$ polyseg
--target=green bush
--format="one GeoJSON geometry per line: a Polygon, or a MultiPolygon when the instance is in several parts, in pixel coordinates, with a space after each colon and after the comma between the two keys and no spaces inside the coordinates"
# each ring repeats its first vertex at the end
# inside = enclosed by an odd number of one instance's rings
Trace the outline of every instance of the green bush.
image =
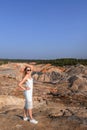
{"type": "Polygon", "coordinates": [[[74,65],[78,64],[87,65],[87,59],[81,59],[67,58],[62,58],[60,59],[45,60],[39,60],[41,59],[36,60],[32,59],[33,60],[23,59],[1,59],[0,61],[0,65],[5,64],[7,64],[9,62],[16,62],[14,63],[18,62],[16,63],[20,62],[18,63],[24,62],[22,63],[36,62],[36,64],[48,64],[49,63],[56,66],[63,66],[70,65],[74,65]]]}

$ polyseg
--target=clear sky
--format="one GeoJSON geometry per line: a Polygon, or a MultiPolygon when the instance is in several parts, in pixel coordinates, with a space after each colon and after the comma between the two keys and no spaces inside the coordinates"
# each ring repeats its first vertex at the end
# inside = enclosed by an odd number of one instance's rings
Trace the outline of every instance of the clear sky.
{"type": "Polygon", "coordinates": [[[87,58],[87,0],[0,0],[0,58],[4,58],[27,59],[47,59],[66,58],[87,58]]]}

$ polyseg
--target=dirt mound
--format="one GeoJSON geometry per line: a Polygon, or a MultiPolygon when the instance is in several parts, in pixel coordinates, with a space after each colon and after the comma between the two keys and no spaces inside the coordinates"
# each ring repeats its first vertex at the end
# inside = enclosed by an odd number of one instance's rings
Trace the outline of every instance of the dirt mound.
{"type": "Polygon", "coordinates": [[[34,89],[33,93],[34,107],[33,114],[35,118],[40,122],[36,125],[31,124],[29,121],[25,122],[23,120],[23,115],[22,111],[24,103],[23,91],[18,90],[18,82],[21,80],[22,76],[22,71],[25,65],[25,63],[10,63],[5,65],[0,66],[0,121],[1,119],[0,126],[0,130],[25,130],[23,129],[30,130],[28,129],[35,130],[47,130],[45,129],[52,130],[82,130],[86,130],[87,128],[87,75],[87,66],[80,65],[65,67],[56,67],[49,64],[42,64],[38,65],[34,63],[30,63],[34,65],[34,70],[32,74],[32,75],[34,79],[34,89]]]}

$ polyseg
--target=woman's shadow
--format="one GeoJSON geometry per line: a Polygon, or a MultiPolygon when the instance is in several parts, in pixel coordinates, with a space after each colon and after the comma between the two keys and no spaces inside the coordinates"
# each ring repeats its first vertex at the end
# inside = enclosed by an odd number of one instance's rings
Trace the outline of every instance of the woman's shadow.
{"type": "Polygon", "coordinates": [[[16,116],[22,120],[23,120],[23,116],[17,115],[16,116]]]}

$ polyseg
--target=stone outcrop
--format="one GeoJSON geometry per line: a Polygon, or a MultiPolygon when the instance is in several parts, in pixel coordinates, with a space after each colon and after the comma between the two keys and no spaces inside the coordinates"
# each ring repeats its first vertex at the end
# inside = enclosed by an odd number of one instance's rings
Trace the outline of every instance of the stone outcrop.
{"type": "Polygon", "coordinates": [[[80,75],[74,75],[76,76],[71,76],[69,79],[71,89],[74,91],[79,91],[77,90],[82,91],[87,91],[87,82],[86,78],[84,78],[80,75]]]}
{"type": "Polygon", "coordinates": [[[87,128],[87,76],[87,66],[79,65],[73,66],[59,67],[51,66],[51,64],[45,64],[47,65],[42,64],[38,65],[34,63],[30,63],[34,65],[34,70],[32,74],[32,76],[34,79],[34,87],[33,96],[34,106],[33,113],[34,117],[40,122],[36,125],[30,124],[29,121],[25,122],[21,119],[23,119],[23,112],[24,100],[23,91],[19,90],[18,88],[18,84],[22,77],[22,71],[24,67],[25,63],[10,63],[5,65],[0,66],[0,121],[1,119],[0,126],[0,130],[24,130],[22,129],[30,130],[28,129],[35,130],[46,130],[44,129],[53,130],[82,130],[86,130],[87,128]]]}

